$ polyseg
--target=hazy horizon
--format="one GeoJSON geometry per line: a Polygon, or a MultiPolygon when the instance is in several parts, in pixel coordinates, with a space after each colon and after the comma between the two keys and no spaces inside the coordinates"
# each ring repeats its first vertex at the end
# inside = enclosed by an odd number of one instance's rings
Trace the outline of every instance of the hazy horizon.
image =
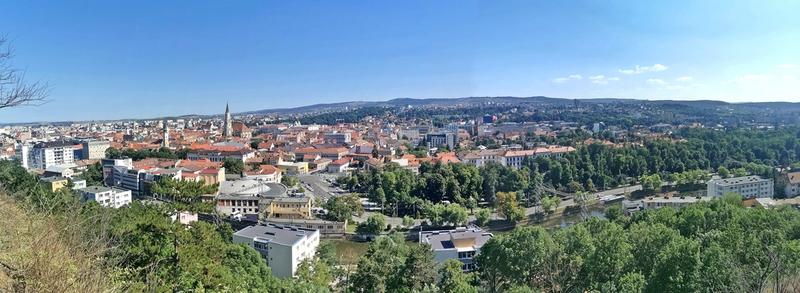
{"type": "Polygon", "coordinates": [[[800,74],[800,36],[796,31],[800,21],[792,12],[800,10],[800,4],[751,1],[672,1],[663,3],[616,1],[539,2],[454,1],[383,3],[347,1],[334,3],[258,1],[223,3],[209,1],[113,3],[91,1],[80,4],[31,2],[6,3],[0,15],[0,34],[6,35],[15,49],[14,66],[26,70],[28,80],[51,83],[50,103],[41,106],[0,110],[0,123],[132,119],[195,114],[204,115],[221,113],[227,100],[236,112],[352,101],[382,101],[397,98],[456,98],[474,96],[545,96],[571,99],[606,98],[664,100],[717,100],[731,102],[800,101],[797,84],[800,74]]]}

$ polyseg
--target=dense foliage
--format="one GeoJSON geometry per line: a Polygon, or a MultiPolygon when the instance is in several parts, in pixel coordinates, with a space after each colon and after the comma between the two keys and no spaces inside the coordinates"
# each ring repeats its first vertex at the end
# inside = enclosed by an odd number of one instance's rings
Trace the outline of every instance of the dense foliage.
{"type": "MultiPolygon", "coordinates": [[[[128,206],[117,209],[104,208],[93,202],[82,203],[77,194],[67,188],[53,192],[39,184],[37,176],[26,171],[13,161],[0,161],[0,188],[23,206],[35,212],[57,217],[70,229],[76,229],[83,243],[92,243],[96,245],[73,248],[77,250],[92,248],[91,253],[98,254],[96,258],[102,260],[99,267],[91,268],[107,274],[121,291],[140,291],[163,292],[167,291],[292,292],[326,292],[328,288],[306,280],[283,280],[273,277],[264,259],[252,248],[231,242],[232,231],[229,225],[197,222],[187,226],[169,219],[176,211],[176,205],[159,205],[134,202],[128,206]]],[[[188,190],[201,190],[202,186],[189,186],[176,183],[161,182],[166,189],[173,189],[175,198],[182,199],[188,190]]]]}
{"type": "Polygon", "coordinates": [[[134,161],[141,160],[147,158],[181,159],[185,159],[187,151],[186,149],[175,151],[170,150],[169,148],[162,147],[155,150],[146,149],[142,150],[139,150],[127,148],[120,150],[113,148],[108,148],[106,151],[106,158],[114,159],[125,158],[130,158],[134,161]]]}
{"type": "Polygon", "coordinates": [[[771,287],[776,292],[795,292],[800,289],[800,233],[800,212],[792,208],[779,209],[743,208],[736,197],[690,206],[678,211],[668,208],[643,212],[631,218],[618,217],[613,221],[594,218],[586,222],[553,232],[549,232],[539,227],[521,227],[508,234],[497,236],[485,244],[477,258],[481,283],[488,292],[500,292],[516,286],[523,286],[548,292],[569,292],[591,290],[606,292],[759,292],[771,287]]]}

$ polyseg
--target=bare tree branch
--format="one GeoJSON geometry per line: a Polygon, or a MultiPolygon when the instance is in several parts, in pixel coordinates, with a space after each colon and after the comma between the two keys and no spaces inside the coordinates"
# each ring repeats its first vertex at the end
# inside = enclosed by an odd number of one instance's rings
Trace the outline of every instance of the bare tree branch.
{"type": "Polygon", "coordinates": [[[29,83],[25,81],[25,71],[21,71],[15,68],[11,65],[10,61],[13,56],[13,50],[4,36],[0,36],[0,109],[13,107],[26,106],[36,106],[41,105],[47,102],[46,98],[49,94],[50,88],[48,84],[37,81],[29,83]]]}

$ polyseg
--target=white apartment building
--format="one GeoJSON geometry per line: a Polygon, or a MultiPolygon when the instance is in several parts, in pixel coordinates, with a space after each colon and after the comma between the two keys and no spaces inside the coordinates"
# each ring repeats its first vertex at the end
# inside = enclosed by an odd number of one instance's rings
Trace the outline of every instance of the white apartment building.
{"type": "Polygon", "coordinates": [[[784,193],[786,197],[794,197],[800,195],[800,172],[790,172],[785,175],[786,184],[784,189],[784,193]]]}
{"type": "Polygon", "coordinates": [[[431,231],[420,232],[419,237],[419,242],[431,245],[436,262],[440,264],[449,259],[455,259],[462,262],[462,270],[468,272],[475,269],[474,257],[479,253],[481,248],[487,241],[493,237],[492,233],[484,232],[477,228],[461,228],[453,230],[431,231]]]}
{"type": "Polygon", "coordinates": [[[267,262],[273,274],[278,277],[288,278],[294,277],[298,266],[303,260],[313,258],[319,245],[320,235],[318,230],[293,227],[268,223],[247,227],[233,234],[233,242],[246,244],[258,251],[267,262]]]}
{"type": "Polygon", "coordinates": [[[131,191],[112,187],[96,186],[89,186],[89,187],[78,189],[79,192],[83,195],[83,199],[87,201],[96,201],[102,206],[116,208],[124,206],[132,202],[132,195],[131,191]]]}
{"type": "Polygon", "coordinates": [[[30,149],[28,163],[29,167],[35,169],[46,169],[51,166],[56,165],[61,165],[74,164],[74,149],[72,144],[65,142],[44,142],[36,144],[30,149]]]}
{"type": "Polygon", "coordinates": [[[646,198],[642,200],[642,209],[657,209],[665,207],[671,207],[677,209],[679,209],[691,204],[713,200],[711,199],[715,198],[711,196],[701,197],[679,197],[662,196],[658,197],[652,197],[646,198]]]}
{"type": "Polygon", "coordinates": [[[740,194],[745,198],[769,198],[773,197],[774,191],[774,184],[772,179],[765,179],[758,176],[743,176],[745,177],[740,177],[710,180],[707,184],[707,195],[712,196],[719,197],[726,193],[735,193],[740,194]]]}
{"type": "Polygon", "coordinates": [[[19,160],[20,164],[23,168],[28,169],[30,168],[30,146],[24,143],[20,143],[16,145],[15,150],[15,158],[19,160]]]}
{"type": "Polygon", "coordinates": [[[463,157],[463,161],[469,164],[474,165],[478,167],[482,167],[490,163],[494,163],[502,165],[505,164],[503,154],[506,152],[502,150],[490,149],[482,150],[475,151],[468,153],[463,157]]]}

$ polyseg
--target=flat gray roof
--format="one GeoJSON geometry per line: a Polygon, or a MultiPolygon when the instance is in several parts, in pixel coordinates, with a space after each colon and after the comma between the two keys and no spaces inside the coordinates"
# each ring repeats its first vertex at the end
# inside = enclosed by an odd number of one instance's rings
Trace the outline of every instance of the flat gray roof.
{"type": "Polygon", "coordinates": [[[124,192],[129,191],[129,190],[117,188],[115,187],[95,186],[90,186],[83,188],[77,190],[82,191],[80,192],[95,193],[105,192],[113,190],[116,192],[124,192]]]}
{"type": "Polygon", "coordinates": [[[253,179],[240,179],[242,180],[228,181],[221,182],[219,188],[219,194],[225,196],[254,196],[258,195],[262,197],[280,197],[286,195],[287,188],[281,184],[277,183],[267,183],[253,179]]]}
{"type": "Polygon", "coordinates": [[[291,246],[306,237],[319,232],[316,230],[269,223],[247,227],[234,233],[237,236],[260,240],[266,242],[272,242],[284,245],[291,246]]]}
{"type": "Polygon", "coordinates": [[[758,183],[768,181],[771,179],[764,179],[758,176],[745,176],[743,177],[739,177],[722,179],[714,180],[713,183],[720,185],[726,186],[731,185],[735,185],[747,183],[758,183]]]}
{"type": "Polygon", "coordinates": [[[453,249],[462,250],[471,250],[478,249],[484,245],[487,241],[493,237],[493,233],[484,232],[477,228],[461,228],[461,229],[438,231],[432,231],[420,232],[419,242],[430,244],[433,250],[453,249]]]}
{"type": "Polygon", "coordinates": [[[703,201],[711,201],[714,197],[707,196],[699,197],[666,197],[660,196],[656,197],[646,198],[642,200],[644,202],[655,203],[659,202],[664,203],[691,203],[703,201]]]}

